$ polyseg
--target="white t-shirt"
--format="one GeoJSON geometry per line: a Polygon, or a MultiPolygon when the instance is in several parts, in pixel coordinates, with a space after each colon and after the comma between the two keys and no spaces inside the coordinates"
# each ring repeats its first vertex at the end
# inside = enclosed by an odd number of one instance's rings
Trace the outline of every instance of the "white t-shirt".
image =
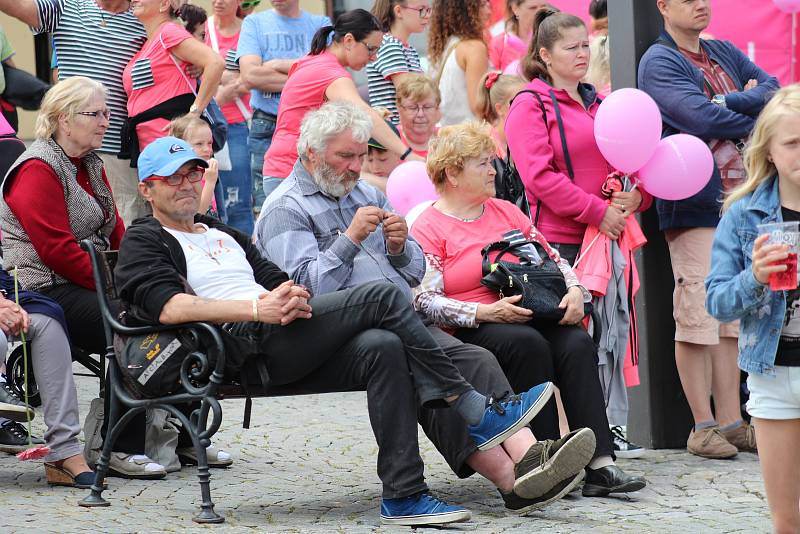
{"type": "Polygon", "coordinates": [[[245,252],[241,247],[230,235],[199,223],[196,225],[205,229],[205,233],[189,233],[163,228],[178,240],[186,258],[188,283],[199,297],[224,300],[251,300],[268,291],[255,281],[253,270],[246,258],[245,252]]]}

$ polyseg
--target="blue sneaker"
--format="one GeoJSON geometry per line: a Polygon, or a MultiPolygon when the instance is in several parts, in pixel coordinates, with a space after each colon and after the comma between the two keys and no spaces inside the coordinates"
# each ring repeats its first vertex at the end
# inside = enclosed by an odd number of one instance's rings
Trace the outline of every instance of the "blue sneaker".
{"type": "Polygon", "coordinates": [[[498,400],[490,396],[490,404],[486,409],[483,418],[478,425],[468,425],[468,431],[480,450],[487,450],[501,443],[510,436],[529,423],[548,401],[552,395],[554,386],[551,382],[546,382],[533,387],[527,392],[502,398],[498,400]]]}
{"type": "Polygon", "coordinates": [[[449,505],[425,492],[422,492],[408,497],[382,500],[381,509],[381,522],[387,524],[411,526],[426,525],[439,525],[467,521],[471,518],[470,512],[462,507],[449,505]]]}

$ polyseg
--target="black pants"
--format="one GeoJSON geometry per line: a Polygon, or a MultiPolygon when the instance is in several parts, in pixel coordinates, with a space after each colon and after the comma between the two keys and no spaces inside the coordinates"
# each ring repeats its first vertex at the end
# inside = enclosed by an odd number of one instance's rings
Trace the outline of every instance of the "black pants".
{"type": "MultiPolygon", "coordinates": [[[[480,393],[500,397],[506,392],[514,393],[513,389],[494,355],[489,350],[472,344],[465,343],[435,327],[429,326],[428,330],[465,379],[480,393]]],[[[418,415],[418,420],[425,433],[458,477],[465,478],[474,474],[474,470],[466,463],[467,458],[478,450],[474,440],[470,437],[465,423],[455,410],[434,410],[420,407],[418,415]]]]}
{"type": "MultiPolygon", "coordinates": [[[[102,319],[97,298],[96,292],[74,284],[66,284],[50,288],[45,288],[39,291],[56,301],[62,308],[65,315],[71,343],[85,351],[105,357],[107,343],[105,338],[102,319]]],[[[129,454],[144,454],[145,434],[145,414],[141,413],[134,418],[119,435],[114,445],[114,451],[129,454]]],[[[109,394],[104,398],[104,414],[110,414],[109,394]]],[[[106,435],[107,420],[105,420],[101,431],[102,437],[106,435]]],[[[106,373],[106,391],[110,391],[109,373],[106,373]]],[[[126,412],[122,411],[120,417],[126,412]]]]}
{"type": "MultiPolygon", "coordinates": [[[[515,391],[526,391],[535,385],[549,380],[559,386],[566,415],[572,428],[589,427],[595,434],[597,442],[595,457],[614,454],[601,387],[598,377],[596,349],[591,337],[580,326],[563,326],[553,323],[527,325],[513,324],[484,323],[475,329],[460,328],[454,334],[463,341],[484,347],[493,352],[515,391]]],[[[530,424],[537,438],[555,439],[559,437],[559,429],[556,405],[554,397],[530,424]]]]}
{"type": "Polygon", "coordinates": [[[404,497],[427,489],[423,476],[424,466],[418,449],[417,406],[446,407],[445,398],[472,390],[412,309],[402,291],[389,283],[372,283],[310,299],[314,314],[310,320],[297,320],[286,326],[251,323],[238,323],[231,332],[235,335],[253,336],[267,358],[267,365],[273,384],[281,385],[293,383],[316,392],[348,391],[366,389],[369,417],[378,447],[377,472],[382,482],[384,499],[404,497]]]}

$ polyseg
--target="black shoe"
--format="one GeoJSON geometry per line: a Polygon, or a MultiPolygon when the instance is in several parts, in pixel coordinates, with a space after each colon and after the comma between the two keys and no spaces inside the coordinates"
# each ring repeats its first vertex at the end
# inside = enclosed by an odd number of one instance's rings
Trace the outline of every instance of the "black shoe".
{"type": "Polygon", "coordinates": [[[0,417],[10,419],[14,421],[24,422],[28,418],[33,419],[35,415],[33,408],[27,405],[20,399],[12,388],[5,382],[0,382],[0,417]]]}
{"type": "Polygon", "coordinates": [[[646,482],[643,477],[628,475],[616,465],[612,465],[597,469],[586,468],[587,474],[582,493],[582,495],[587,497],[606,496],[612,493],[624,493],[637,491],[642,489],[646,486],[646,482]]]}
{"type": "Polygon", "coordinates": [[[521,514],[531,511],[539,509],[561,498],[572,491],[579,486],[584,477],[584,471],[580,470],[577,474],[566,479],[556,485],[549,491],[543,495],[534,499],[528,499],[521,497],[514,492],[506,494],[500,491],[502,497],[506,508],[521,514]]]}
{"type": "MultiPolygon", "coordinates": [[[[28,432],[24,426],[14,421],[5,421],[0,426],[0,451],[15,454],[29,448],[28,432]]],[[[42,445],[45,443],[41,438],[31,437],[31,442],[35,445],[42,445]]]]}

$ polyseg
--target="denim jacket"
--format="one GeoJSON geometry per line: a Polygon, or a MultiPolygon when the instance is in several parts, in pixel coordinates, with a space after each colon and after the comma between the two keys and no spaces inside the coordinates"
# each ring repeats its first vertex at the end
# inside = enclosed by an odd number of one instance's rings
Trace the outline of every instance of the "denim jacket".
{"type": "Polygon", "coordinates": [[[706,307],[709,313],[720,321],[727,322],[740,319],[739,354],[738,363],[740,368],[749,373],[773,374],[773,368],[785,314],[786,296],[784,291],[773,291],[756,280],[752,271],[752,257],[753,243],[758,234],[757,224],[782,221],[777,177],[763,181],[754,192],[734,203],[723,216],[716,230],[711,259],[711,270],[705,281],[706,291],[706,307]]]}

